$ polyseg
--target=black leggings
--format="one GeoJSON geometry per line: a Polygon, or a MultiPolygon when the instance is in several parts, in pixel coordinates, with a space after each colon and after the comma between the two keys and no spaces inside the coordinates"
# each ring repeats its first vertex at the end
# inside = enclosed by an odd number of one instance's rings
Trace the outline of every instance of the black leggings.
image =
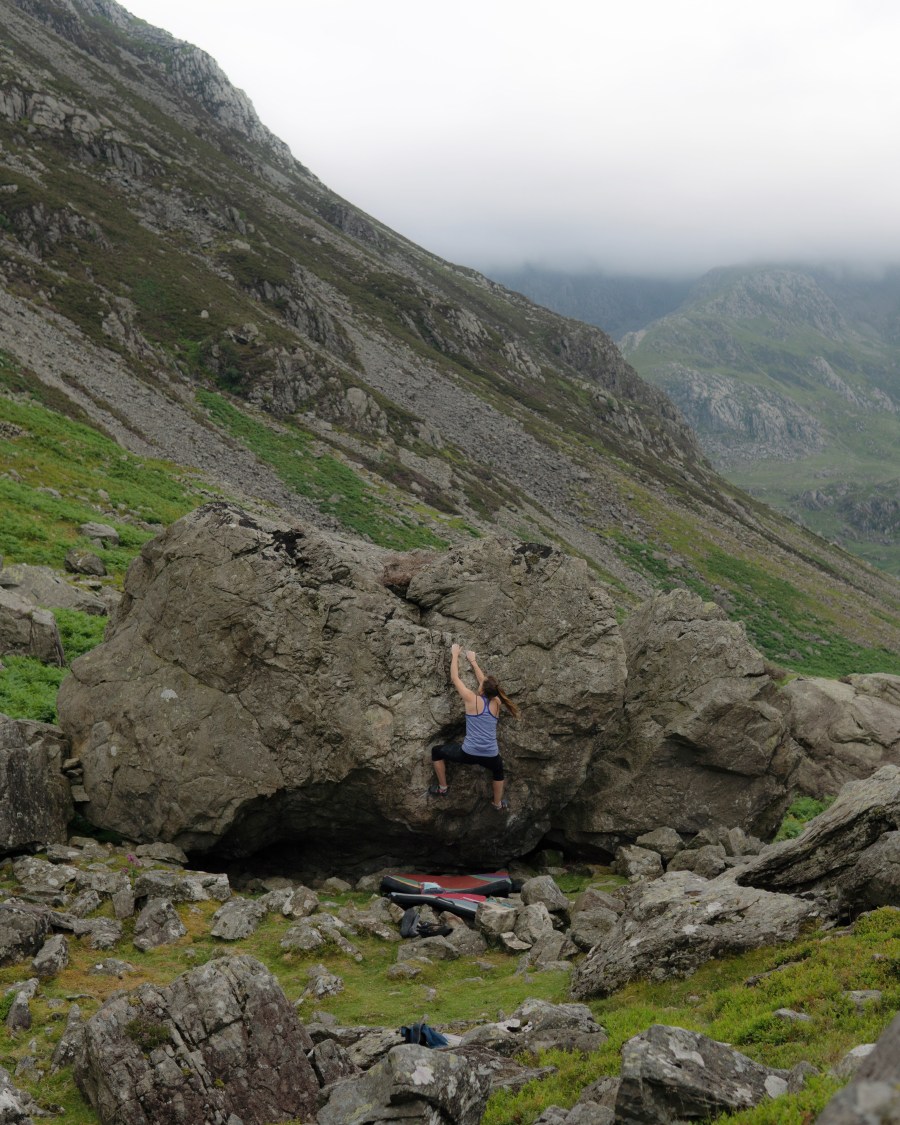
{"type": "Polygon", "coordinates": [[[464,751],[461,743],[449,743],[432,749],[431,754],[432,761],[442,760],[462,764],[478,765],[489,770],[494,781],[504,781],[504,767],[502,758],[499,754],[490,756],[474,755],[464,751]]]}

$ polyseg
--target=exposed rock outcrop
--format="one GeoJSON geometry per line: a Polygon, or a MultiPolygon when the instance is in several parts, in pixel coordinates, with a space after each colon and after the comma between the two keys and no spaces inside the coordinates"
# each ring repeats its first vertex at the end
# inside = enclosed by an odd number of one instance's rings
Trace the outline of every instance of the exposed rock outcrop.
{"type": "Polygon", "coordinates": [[[83,764],[88,819],[137,840],[170,840],[189,850],[224,849],[240,855],[285,839],[328,856],[414,850],[419,861],[492,862],[532,848],[583,783],[593,751],[619,713],[625,672],[623,651],[610,600],[591,580],[585,564],[548,547],[485,539],[436,557],[414,573],[403,596],[382,584],[387,553],[358,541],[255,519],[228,505],[212,505],[182,519],[145,547],[128,574],[125,597],[105,643],[77,661],[59,693],[59,718],[83,764]],[[448,679],[449,644],[454,639],[478,651],[482,666],[498,675],[510,696],[527,699],[527,719],[503,721],[500,734],[516,808],[501,819],[490,808],[487,771],[451,767],[451,796],[439,805],[424,798],[432,772],[427,747],[462,736],[463,710],[448,679]]]}
{"type": "Polygon", "coordinates": [[[773,832],[789,799],[793,772],[801,756],[788,730],[788,707],[766,672],[762,655],[749,644],[743,626],[729,620],[723,610],[683,589],[652,597],[621,624],[628,670],[623,726],[614,743],[597,752],[583,786],[562,819],[568,836],[578,842],[596,842],[613,851],[615,844],[665,825],[686,836],[713,825],[741,826],[763,835],[773,832]]]}
{"type": "Polygon", "coordinates": [[[781,690],[792,704],[791,726],[793,734],[806,753],[796,779],[800,791],[820,799],[835,795],[846,782],[867,777],[883,764],[900,764],[900,677],[883,674],[850,675],[841,681],[818,678],[799,678],[791,681],[781,690]]]}
{"type": "Polygon", "coordinates": [[[231,1113],[248,1125],[299,1117],[305,1120],[314,1115],[319,1083],[305,1053],[313,1045],[273,975],[250,956],[218,959],[181,976],[165,989],[144,985],[132,993],[111,998],[85,1025],[73,1072],[80,1089],[103,1121],[132,1125],[169,1120],[173,1104],[178,1103],[181,1121],[226,1121],[231,1113]]]}
{"type": "Polygon", "coordinates": [[[659,980],[688,975],[709,959],[795,939],[804,924],[822,915],[820,904],[812,901],[736,885],[731,872],[711,881],[686,871],[675,871],[652,882],[635,884],[628,894],[627,907],[619,919],[605,932],[573,974],[571,994],[580,999],[611,994],[632,980],[643,977],[659,980]]]}
{"type": "Polygon", "coordinates": [[[832,912],[870,908],[895,903],[900,892],[900,765],[884,765],[869,778],[846,784],[832,806],[813,820],[798,838],[769,846],[735,873],[737,882],[745,886],[785,892],[794,895],[809,891],[824,893],[832,898],[832,912]]]}
{"type": "Polygon", "coordinates": [[[29,656],[42,662],[61,666],[64,662],[62,645],[56,621],[50,611],[36,607],[13,591],[0,586],[0,656],[7,654],[29,656]]]}

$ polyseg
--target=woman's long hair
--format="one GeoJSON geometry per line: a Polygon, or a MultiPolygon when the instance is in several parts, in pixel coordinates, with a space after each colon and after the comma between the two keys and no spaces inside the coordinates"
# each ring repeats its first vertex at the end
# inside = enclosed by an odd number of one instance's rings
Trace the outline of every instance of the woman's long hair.
{"type": "Polygon", "coordinates": [[[488,698],[497,697],[501,703],[513,716],[517,718],[519,714],[518,708],[508,697],[502,689],[496,679],[493,675],[486,675],[482,684],[482,691],[488,698]]]}

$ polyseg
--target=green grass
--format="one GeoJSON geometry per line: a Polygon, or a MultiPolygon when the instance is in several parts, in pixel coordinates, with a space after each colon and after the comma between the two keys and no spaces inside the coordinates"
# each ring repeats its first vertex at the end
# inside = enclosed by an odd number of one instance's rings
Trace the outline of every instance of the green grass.
{"type": "Polygon", "coordinates": [[[30,719],[51,723],[56,723],[56,698],[59,686],[67,673],[67,669],[44,664],[34,658],[26,656],[7,655],[2,658],[2,669],[0,673],[0,713],[14,719],[30,719]]]}
{"type": "Polygon", "coordinates": [[[836,797],[829,797],[823,800],[818,800],[809,796],[802,796],[793,801],[787,810],[783,821],[775,838],[775,842],[795,838],[801,834],[808,822],[831,806],[836,797]]]}
{"type": "Polygon", "coordinates": [[[518,1093],[499,1093],[491,1099],[482,1125],[530,1125],[548,1104],[572,1106],[583,1086],[601,1076],[618,1074],[622,1044],[654,1023],[687,1028],[729,1044],[764,1065],[787,1069],[805,1059],[823,1072],[799,1094],[788,1095],[751,1110],[718,1118],[721,1125],[780,1125],[785,1122],[809,1125],[841,1083],[825,1073],[853,1046],[875,1040],[900,1006],[900,981],[895,967],[900,950],[900,911],[888,907],[861,918],[849,936],[812,935],[790,945],[758,950],[740,957],[711,962],[686,979],[656,984],[637,981],[608,999],[589,1004],[595,1016],[609,1034],[609,1041],[593,1055],[544,1054],[539,1061],[559,1066],[558,1074],[530,1084],[518,1093]],[[882,1000],[858,1013],[844,993],[852,989],[880,989],[882,1000]],[[811,1022],[785,1022],[773,1014],[784,1006],[812,1016],[811,1022]]]}
{"type": "Polygon", "coordinates": [[[382,546],[402,550],[418,547],[443,547],[447,543],[410,516],[396,514],[371,485],[338,459],[327,454],[316,457],[312,449],[312,435],[296,426],[286,426],[280,433],[242,411],[215,392],[200,390],[196,396],[214,421],[274,469],[289,488],[314,500],[322,511],[336,516],[346,528],[382,546]]]}
{"type": "Polygon", "coordinates": [[[115,442],[94,428],[22,393],[36,385],[7,360],[0,373],[0,392],[0,420],[21,431],[14,436],[0,436],[0,507],[5,515],[0,523],[0,552],[8,564],[18,562],[63,568],[64,555],[73,545],[88,546],[88,541],[78,534],[78,525],[90,521],[110,522],[120,536],[120,547],[96,550],[112,576],[120,579],[132,558],[154,532],[132,523],[168,524],[195,507],[200,496],[194,487],[180,483],[176,466],[128,454],[115,442]]]}

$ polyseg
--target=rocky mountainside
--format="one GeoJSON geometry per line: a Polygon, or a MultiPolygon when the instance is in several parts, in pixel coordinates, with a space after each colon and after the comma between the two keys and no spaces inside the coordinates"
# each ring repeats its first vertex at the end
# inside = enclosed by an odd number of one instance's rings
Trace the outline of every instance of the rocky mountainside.
{"type": "MultiPolygon", "coordinates": [[[[133,18],[112,0],[0,0],[4,34],[0,57],[0,377],[8,395],[0,398],[0,450],[6,493],[26,521],[46,488],[123,520],[154,523],[149,512],[111,504],[84,480],[48,479],[32,450],[65,449],[72,435],[39,442],[21,412],[33,399],[116,440],[129,467],[136,457],[168,460],[210,495],[269,505],[329,528],[344,528],[387,548],[444,547],[489,532],[560,547],[585,559],[623,610],[660,587],[687,586],[742,619],[766,654],[810,671],[892,670],[900,644],[897,584],[766,509],[715,474],[671,399],[640,379],[604,332],[550,313],[470,270],[456,267],[409,243],[331,192],[260,123],[248,101],[205,53],[133,18]]],[[[11,537],[0,546],[15,561],[33,562],[11,537]]]]}
{"type": "Polygon", "coordinates": [[[839,270],[763,267],[714,271],[699,281],[681,308],[623,338],[622,349],[644,376],[664,388],[689,419],[710,459],[730,478],[826,536],[898,574],[900,564],[900,269],[871,278],[839,270]]]}

